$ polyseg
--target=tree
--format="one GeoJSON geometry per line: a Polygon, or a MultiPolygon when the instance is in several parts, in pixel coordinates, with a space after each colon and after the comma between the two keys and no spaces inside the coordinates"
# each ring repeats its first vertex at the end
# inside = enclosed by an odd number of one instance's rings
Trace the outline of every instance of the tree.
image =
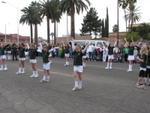
{"type": "Polygon", "coordinates": [[[109,20],[108,9],[107,7],[106,13],[107,11],[106,15],[105,24],[105,37],[109,37],[109,20]]]}
{"type": "Polygon", "coordinates": [[[105,29],[104,20],[102,20],[102,37],[105,37],[105,29]]]}
{"type": "Polygon", "coordinates": [[[82,11],[87,10],[89,5],[90,5],[90,1],[88,0],[62,0],[61,3],[61,8],[62,12],[67,12],[68,15],[71,16],[71,35],[75,40],[75,14],[77,11],[77,14],[80,14],[80,12],[84,12],[82,11]]]}
{"type": "Polygon", "coordinates": [[[44,1],[41,1],[42,10],[41,13],[42,11],[42,16],[46,16],[47,24],[47,42],[50,43],[50,20],[52,17],[52,11],[51,13],[52,7],[51,0],[46,0],[48,1],[42,0],[44,1]]]}
{"type": "Polygon", "coordinates": [[[136,0],[118,0],[119,6],[120,7],[124,10],[124,15],[126,26],[126,32],[128,27],[127,13],[127,9],[129,8],[130,4],[134,4],[138,1],[136,0]]]}
{"type": "Polygon", "coordinates": [[[31,25],[30,26],[30,31],[31,43],[33,43],[33,22],[32,18],[33,12],[32,7],[25,7],[21,10],[23,13],[23,14],[20,19],[20,23],[25,24],[31,25]]]}
{"type": "Polygon", "coordinates": [[[128,32],[126,38],[127,36],[127,40],[130,41],[136,41],[140,39],[141,39],[141,38],[138,32],[128,32]]]}
{"type": "Polygon", "coordinates": [[[136,27],[133,27],[132,31],[134,32],[138,32],[140,37],[144,40],[150,40],[150,34],[149,36],[150,32],[150,25],[148,24],[143,23],[143,24],[140,25],[136,27]]]}
{"type": "Polygon", "coordinates": [[[118,30],[118,25],[116,23],[113,27],[113,30],[112,30],[115,34],[118,30]]]}
{"type": "Polygon", "coordinates": [[[34,31],[35,35],[35,42],[37,46],[38,44],[38,23],[39,25],[42,21],[42,17],[41,8],[42,10],[40,3],[36,2],[31,2],[30,6],[28,7],[31,7],[33,12],[32,16],[32,20],[35,27],[35,33],[34,31]]]}
{"type": "Polygon", "coordinates": [[[54,44],[56,44],[56,23],[59,22],[60,22],[61,16],[62,14],[61,9],[61,5],[59,0],[51,0],[52,10],[51,9],[52,17],[52,21],[54,24],[54,44]]]}
{"type": "Polygon", "coordinates": [[[82,26],[81,30],[80,30],[82,35],[89,34],[90,34],[91,37],[92,33],[94,33],[96,38],[97,34],[101,32],[101,19],[99,19],[97,11],[96,12],[95,8],[90,8],[90,9],[87,13],[83,20],[82,26]]]}
{"type": "Polygon", "coordinates": [[[133,3],[132,2],[129,6],[128,10],[127,8],[127,13],[126,17],[128,21],[128,25],[129,23],[128,27],[131,32],[132,30],[133,24],[137,22],[138,20],[139,22],[140,17],[139,8],[136,8],[135,4],[133,3]]]}

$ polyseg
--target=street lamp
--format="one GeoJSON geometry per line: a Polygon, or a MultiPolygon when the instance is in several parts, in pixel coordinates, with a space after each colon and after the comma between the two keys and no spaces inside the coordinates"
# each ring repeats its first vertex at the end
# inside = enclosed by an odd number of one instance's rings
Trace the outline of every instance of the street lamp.
{"type": "MultiPolygon", "coordinates": [[[[18,17],[19,17],[18,11],[19,11],[17,7],[14,6],[7,2],[3,1],[1,1],[1,3],[6,4],[8,4],[13,7],[17,10],[17,43],[19,43],[19,21],[18,17]]],[[[6,30],[6,25],[5,28],[6,30]]],[[[6,34],[5,37],[6,38],[6,34]]],[[[6,39],[4,40],[6,41],[6,39]]]]}

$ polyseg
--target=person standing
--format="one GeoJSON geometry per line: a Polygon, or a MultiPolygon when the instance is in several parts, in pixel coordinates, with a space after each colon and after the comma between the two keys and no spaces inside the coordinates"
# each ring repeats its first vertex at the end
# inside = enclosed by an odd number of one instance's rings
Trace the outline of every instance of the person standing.
{"type": "Polygon", "coordinates": [[[128,55],[129,51],[128,44],[125,44],[124,48],[123,48],[124,60],[126,62],[128,62],[128,55]]]}
{"type": "Polygon", "coordinates": [[[108,54],[108,49],[107,45],[104,45],[103,48],[103,62],[106,62],[108,54]]]}
{"type": "Polygon", "coordinates": [[[30,62],[32,66],[32,71],[33,69],[32,75],[29,77],[33,78],[33,77],[37,78],[39,75],[38,76],[37,66],[37,62],[36,58],[37,54],[36,48],[34,44],[32,44],[30,49],[29,50],[29,56],[30,62]]]}
{"type": "Polygon", "coordinates": [[[64,66],[69,66],[69,56],[70,58],[69,52],[70,54],[69,50],[70,46],[69,48],[69,44],[67,44],[64,46],[65,58],[65,62],[64,66]]]}
{"type": "Polygon", "coordinates": [[[25,59],[26,61],[25,54],[25,46],[22,42],[22,44],[19,44],[18,54],[19,58],[19,67],[17,72],[16,73],[17,75],[22,74],[26,73],[25,72],[25,59]]]}
{"type": "Polygon", "coordinates": [[[112,62],[114,58],[113,53],[114,48],[112,44],[111,43],[108,47],[108,56],[107,67],[106,65],[105,69],[112,69],[112,62]]]}
{"type": "Polygon", "coordinates": [[[133,69],[133,61],[135,60],[134,53],[134,42],[132,42],[130,43],[128,48],[129,48],[128,60],[128,64],[129,63],[127,72],[132,72],[133,71],[132,67],[133,69]]]}
{"type": "Polygon", "coordinates": [[[50,80],[50,72],[51,64],[50,60],[51,62],[50,58],[53,56],[49,53],[49,49],[47,45],[44,45],[42,53],[43,63],[43,67],[44,73],[43,78],[39,81],[43,83],[44,82],[49,82],[50,80]]]}
{"type": "Polygon", "coordinates": [[[147,47],[145,44],[144,47],[143,45],[140,51],[140,54],[137,58],[138,61],[140,61],[140,70],[138,79],[136,85],[137,88],[145,88],[146,81],[145,77],[146,79],[146,73],[147,59],[148,52],[147,47]]]}
{"type": "Polygon", "coordinates": [[[74,86],[72,90],[72,91],[81,90],[82,88],[82,80],[83,66],[83,62],[82,57],[83,59],[83,55],[84,49],[82,52],[82,49],[80,45],[77,45],[73,53],[74,57],[73,60],[73,64],[74,78],[74,86]]]}
{"type": "Polygon", "coordinates": [[[13,44],[12,47],[11,51],[12,53],[12,58],[13,62],[15,59],[17,62],[18,58],[17,57],[18,53],[18,49],[16,44],[13,44]]]}

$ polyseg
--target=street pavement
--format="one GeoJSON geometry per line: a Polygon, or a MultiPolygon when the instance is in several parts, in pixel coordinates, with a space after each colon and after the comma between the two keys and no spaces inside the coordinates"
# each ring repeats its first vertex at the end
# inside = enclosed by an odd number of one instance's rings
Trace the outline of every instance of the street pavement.
{"type": "MultiPolygon", "coordinates": [[[[84,88],[83,90],[74,92],[71,90],[74,84],[73,75],[72,62],[70,67],[64,67],[64,59],[55,58],[53,61],[51,71],[51,81],[48,83],[40,83],[41,76],[39,78],[31,78],[29,77],[32,73],[31,65],[30,65],[27,60],[26,65],[26,74],[20,76],[15,74],[18,69],[18,62],[14,61],[7,61],[9,71],[0,71],[0,113],[150,113],[150,87],[146,87],[146,89],[136,89],[135,85],[138,75],[138,64],[134,65],[134,71],[129,73],[125,72],[128,66],[126,63],[113,63],[113,70],[105,70],[105,63],[99,62],[88,62],[83,74],[84,82],[83,81],[84,88]]],[[[43,75],[42,68],[42,62],[40,58],[38,58],[38,68],[40,75],[43,75]]]]}

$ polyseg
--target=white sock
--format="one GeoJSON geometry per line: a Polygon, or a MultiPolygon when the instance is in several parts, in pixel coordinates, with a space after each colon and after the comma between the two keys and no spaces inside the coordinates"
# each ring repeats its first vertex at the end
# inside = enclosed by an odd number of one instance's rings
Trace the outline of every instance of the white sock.
{"type": "Polygon", "coordinates": [[[45,81],[46,80],[46,76],[44,75],[42,79],[43,80],[45,81]]]}
{"type": "Polygon", "coordinates": [[[111,63],[107,62],[107,68],[109,68],[109,64],[111,63]]]}
{"type": "Polygon", "coordinates": [[[132,71],[132,64],[129,64],[129,69],[127,69],[132,71]]]}
{"type": "Polygon", "coordinates": [[[82,88],[82,80],[78,81],[78,87],[81,88],[82,88]]]}
{"type": "Polygon", "coordinates": [[[67,60],[66,65],[69,65],[69,62],[67,60]]]}
{"type": "Polygon", "coordinates": [[[112,68],[112,61],[110,64],[110,68],[112,68]]]}
{"type": "Polygon", "coordinates": [[[78,81],[75,81],[75,87],[78,87],[78,81]]]}
{"type": "Polygon", "coordinates": [[[18,72],[21,73],[22,68],[19,67],[18,72]]]}

